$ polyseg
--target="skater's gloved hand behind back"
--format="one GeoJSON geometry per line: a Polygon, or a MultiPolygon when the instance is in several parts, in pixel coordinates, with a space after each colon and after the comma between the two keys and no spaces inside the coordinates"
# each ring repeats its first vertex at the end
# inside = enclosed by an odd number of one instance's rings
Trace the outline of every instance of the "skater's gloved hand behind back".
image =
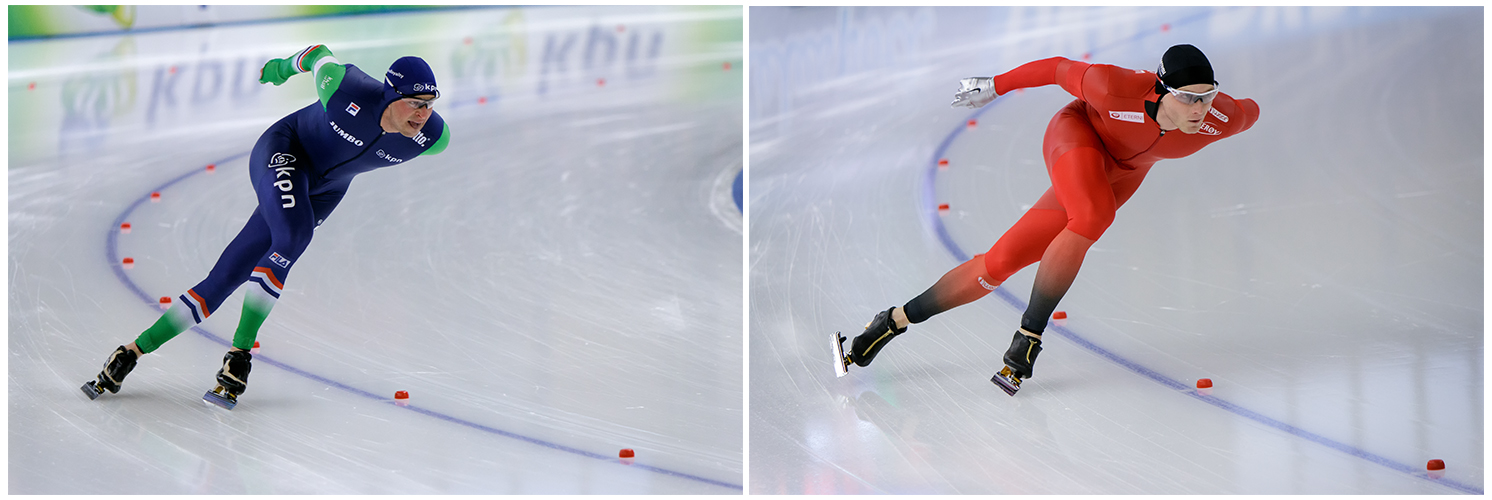
{"type": "Polygon", "coordinates": [[[287,73],[282,72],[282,68],[287,64],[285,59],[276,58],[269,61],[265,64],[261,70],[260,83],[271,83],[278,86],[286,82],[288,78],[298,73],[292,70],[287,73]]]}
{"type": "Polygon", "coordinates": [[[321,61],[337,63],[330,50],[323,45],[312,45],[286,58],[271,59],[261,69],[260,83],[271,83],[278,86],[284,83],[291,77],[299,73],[311,72],[321,61]]]}
{"type": "Polygon", "coordinates": [[[979,108],[994,100],[998,96],[994,88],[993,77],[971,77],[960,79],[960,89],[955,94],[954,99],[950,106],[955,107],[962,106],[972,108],[979,108]]]}

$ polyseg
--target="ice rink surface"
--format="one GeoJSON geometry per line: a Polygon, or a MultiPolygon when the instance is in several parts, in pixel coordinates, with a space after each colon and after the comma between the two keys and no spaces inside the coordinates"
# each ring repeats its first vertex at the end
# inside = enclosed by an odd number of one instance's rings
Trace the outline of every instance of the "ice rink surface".
{"type": "Polygon", "coordinates": [[[731,182],[742,169],[742,8],[560,8],[480,9],[350,17],[9,43],[9,492],[13,494],[436,493],[741,493],[744,479],[742,347],[742,215],[731,198],[731,182]],[[377,76],[398,56],[422,55],[437,73],[443,94],[436,107],[454,136],[446,152],[362,175],[316,236],[262,331],[248,390],[231,413],[201,402],[237,323],[242,291],[207,321],[143,358],[120,392],[89,401],[77,387],[94,376],[113,347],[130,341],[158,317],[157,297],[178,295],[201,279],[255,207],[245,154],[271,122],[315,100],[308,75],[278,87],[256,84],[260,64],[315,43],[377,76]],[[637,450],[631,464],[616,458],[623,447],[637,450]],[[411,394],[407,407],[391,400],[400,389],[411,394]]]}
{"type": "Polygon", "coordinates": [[[1484,492],[1483,10],[1479,8],[959,9],[751,9],[749,193],[750,493],[1236,494],[1480,494],[1484,492]],[[1184,159],[1161,161],[1089,254],[1074,286],[1060,306],[1071,318],[1050,328],[1035,374],[1013,398],[991,384],[1028,297],[1035,266],[1020,272],[990,296],[911,327],[867,366],[835,379],[829,336],[839,330],[853,338],[877,312],[915,297],[956,264],[987,249],[1050,184],[1039,152],[1049,118],[1072,97],[1054,85],[1011,94],[976,112],[948,107],[960,77],[996,75],[1026,62],[1057,55],[1153,71],[1167,46],[1191,42],[1208,54],[1224,93],[1257,100],[1262,116],[1253,128],[1184,159]],[[1430,459],[1445,460],[1443,478],[1426,473],[1430,459]],[[1216,382],[1210,396],[1194,389],[1201,377],[1216,382]]]}

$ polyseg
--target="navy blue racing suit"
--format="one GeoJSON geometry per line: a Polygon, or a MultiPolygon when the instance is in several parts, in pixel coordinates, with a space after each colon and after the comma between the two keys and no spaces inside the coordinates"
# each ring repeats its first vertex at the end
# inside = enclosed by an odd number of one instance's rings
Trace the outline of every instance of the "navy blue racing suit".
{"type": "Polygon", "coordinates": [[[440,114],[432,112],[419,134],[413,137],[383,131],[380,121],[388,105],[404,105],[401,94],[351,64],[345,64],[345,73],[334,93],[279,120],[261,135],[249,157],[249,173],[259,204],[246,224],[224,251],[208,276],[181,297],[198,323],[214,312],[245,281],[255,281],[267,294],[278,299],[290,271],[312,239],[314,229],[328,217],[342,199],[356,174],[397,165],[422,155],[436,154],[444,149],[449,140],[449,130],[440,114]]]}

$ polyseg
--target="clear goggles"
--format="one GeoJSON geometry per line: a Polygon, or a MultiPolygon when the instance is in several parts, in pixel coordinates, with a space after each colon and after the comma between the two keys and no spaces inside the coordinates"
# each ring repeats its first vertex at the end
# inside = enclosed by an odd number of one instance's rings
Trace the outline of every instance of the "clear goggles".
{"type": "Polygon", "coordinates": [[[1211,103],[1219,92],[1219,88],[1214,82],[1212,90],[1202,93],[1197,93],[1180,90],[1166,85],[1162,83],[1163,87],[1182,104],[1190,105],[1198,103],[1211,103]]]}
{"type": "Polygon", "coordinates": [[[416,110],[423,109],[432,109],[434,101],[439,98],[438,92],[434,93],[435,97],[430,99],[424,99],[400,92],[396,89],[393,91],[400,96],[402,101],[403,101],[412,108],[416,110]]]}
{"type": "Polygon", "coordinates": [[[429,100],[412,97],[405,97],[401,100],[415,110],[424,109],[432,109],[435,99],[429,99],[429,100]]]}

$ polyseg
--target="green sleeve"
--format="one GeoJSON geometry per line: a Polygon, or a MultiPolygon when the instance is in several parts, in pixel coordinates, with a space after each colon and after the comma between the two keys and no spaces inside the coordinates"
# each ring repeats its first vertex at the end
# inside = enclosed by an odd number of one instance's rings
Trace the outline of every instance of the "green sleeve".
{"type": "Polygon", "coordinates": [[[317,82],[317,93],[321,103],[325,109],[331,97],[339,87],[347,70],[344,65],[336,63],[323,65],[321,70],[314,75],[317,82]]]}
{"type": "Polygon", "coordinates": [[[443,125],[443,131],[440,139],[429,148],[424,151],[421,155],[434,155],[443,152],[446,148],[449,142],[451,134],[448,123],[443,125]]]}

